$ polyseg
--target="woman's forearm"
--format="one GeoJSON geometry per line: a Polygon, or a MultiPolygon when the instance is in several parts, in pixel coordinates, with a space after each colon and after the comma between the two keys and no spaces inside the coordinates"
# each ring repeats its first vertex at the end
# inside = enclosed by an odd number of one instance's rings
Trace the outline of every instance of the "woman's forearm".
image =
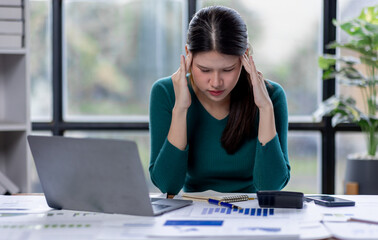
{"type": "Polygon", "coordinates": [[[168,134],[168,141],[174,146],[181,150],[185,150],[187,143],[187,109],[181,109],[174,107],[172,111],[172,118],[170,128],[168,134]]]}
{"type": "Polygon", "coordinates": [[[263,146],[275,137],[276,133],[275,119],[273,106],[271,103],[270,105],[264,108],[259,109],[259,122],[258,135],[258,139],[263,146]]]}

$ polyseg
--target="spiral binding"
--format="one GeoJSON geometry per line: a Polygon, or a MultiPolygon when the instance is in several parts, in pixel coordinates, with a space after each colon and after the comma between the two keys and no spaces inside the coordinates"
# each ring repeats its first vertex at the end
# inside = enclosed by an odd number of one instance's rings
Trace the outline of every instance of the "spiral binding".
{"type": "Polygon", "coordinates": [[[222,201],[225,202],[232,202],[247,201],[249,200],[249,196],[247,195],[236,195],[232,196],[228,196],[222,197],[222,201]]]}

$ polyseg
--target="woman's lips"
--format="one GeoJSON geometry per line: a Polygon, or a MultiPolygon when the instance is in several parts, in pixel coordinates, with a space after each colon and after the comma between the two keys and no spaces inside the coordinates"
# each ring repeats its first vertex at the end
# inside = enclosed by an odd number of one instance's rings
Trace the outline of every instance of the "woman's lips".
{"type": "Polygon", "coordinates": [[[224,90],[220,91],[209,91],[209,93],[213,96],[217,96],[221,95],[224,91],[224,90]]]}

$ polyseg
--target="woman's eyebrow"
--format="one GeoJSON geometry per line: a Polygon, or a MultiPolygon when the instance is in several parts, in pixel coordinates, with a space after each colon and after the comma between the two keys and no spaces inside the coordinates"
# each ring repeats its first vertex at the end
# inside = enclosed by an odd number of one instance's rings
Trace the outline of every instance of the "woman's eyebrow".
{"type": "Polygon", "coordinates": [[[227,67],[223,67],[226,69],[235,67],[238,63],[236,63],[232,65],[227,67]]]}
{"type": "MultiPolygon", "coordinates": [[[[212,68],[200,65],[201,64],[196,63],[197,67],[205,69],[212,69],[212,68]]],[[[236,63],[230,66],[222,67],[222,69],[227,69],[235,67],[238,63],[236,63]]]]}
{"type": "Polygon", "coordinates": [[[199,64],[195,64],[197,65],[197,67],[206,69],[210,69],[207,67],[203,66],[199,64]]]}

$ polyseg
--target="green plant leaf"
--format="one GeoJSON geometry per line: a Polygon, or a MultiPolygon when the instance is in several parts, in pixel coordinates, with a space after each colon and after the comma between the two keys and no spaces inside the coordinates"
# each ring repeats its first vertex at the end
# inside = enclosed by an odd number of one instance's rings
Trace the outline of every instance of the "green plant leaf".
{"type": "Polygon", "coordinates": [[[360,72],[355,68],[350,66],[351,65],[346,65],[348,66],[340,67],[339,71],[337,71],[337,75],[338,75],[343,78],[353,80],[366,80],[366,77],[360,72]]]}
{"type": "Polygon", "coordinates": [[[327,50],[328,49],[334,49],[338,47],[339,44],[340,46],[340,44],[336,42],[332,42],[326,45],[327,50]]]}
{"type": "Polygon", "coordinates": [[[334,127],[341,123],[349,122],[347,121],[349,120],[347,116],[340,114],[335,114],[337,115],[333,116],[332,121],[332,126],[334,127]]]}
{"type": "Polygon", "coordinates": [[[368,139],[368,153],[373,156],[376,152],[378,141],[378,118],[375,116],[378,111],[378,98],[377,94],[378,76],[378,5],[364,8],[358,17],[348,21],[340,23],[334,19],[333,24],[339,27],[350,36],[348,42],[345,43],[333,42],[326,47],[332,49],[341,48],[351,50],[357,53],[359,57],[359,61],[355,59],[347,57],[340,58],[334,57],[319,58],[318,65],[324,70],[322,78],[326,79],[338,77],[337,80],[339,84],[361,87],[364,94],[364,103],[367,108],[368,115],[358,109],[354,99],[334,96],[322,102],[312,116],[316,119],[325,116],[332,116],[332,125],[335,126],[342,122],[346,122],[357,123],[367,135],[368,139]]]}
{"type": "Polygon", "coordinates": [[[349,65],[352,65],[361,63],[360,59],[355,57],[349,56],[342,56],[344,57],[336,58],[336,61],[340,61],[345,63],[349,65]]]}
{"type": "Polygon", "coordinates": [[[335,69],[327,69],[329,70],[325,70],[323,73],[323,80],[325,80],[332,79],[336,77],[336,73],[335,69]]]}
{"type": "Polygon", "coordinates": [[[313,114],[313,119],[317,121],[319,121],[323,116],[327,116],[330,115],[333,110],[337,107],[338,101],[337,97],[333,96],[331,97],[319,104],[318,108],[317,109],[313,114]]]}
{"type": "Polygon", "coordinates": [[[354,37],[359,37],[357,36],[363,37],[366,35],[363,30],[361,26],[357,21],[353,20],[352,21],[346,22],[339,25],[340,28],[350,35],[354,37]]]}
{"type": "Polygon", "coordinates": [[[373,67],[376,68],[378,68],[378,63],[377,58],[372,57],[368,57],[362,56],[360,58],[362,63],[373,67]]]}
{"type": "Polygon", "coordinates": [[[326,57],[320,56],[318,59],[318,64],[321,69],[326,70],[330,68],[335,65],[336,61],[335,59],[330,57],[326,57]]]}
{"type": "Polygon", "coordinates": [[[335,120],[332,120],[335,125],[341,122],[351,122],[358,123],[362,117],[366,115],[358,109],[355,105],[355,100],[352,98],[346,98],[333,96],[321,103],[316,111],[314,112],[313,117],[315,120],[319,120],[322,116],[332,116],[336,118],[335,120]]]}
{"type": "Polygon", "coordinates": [[[358,46],[352,42],[349,43],[344,44],[340,44],[338,47],[344,48],[359,52],[360,53],[364,55],[374,57],[376,53],[372,52],[372,49],[368,49],[364,46],[358,46]]]}
{"type": "Polygon", "coordinates": [[[372,36],[376,36],[378,33],[377,34],[378,29],[378,25],[377,23],[375,24],[367,22],[365,22],[363,26],[366,30],[372,34],[372,36]]]}
{"type": "Polygon", "coordinates": [[[359,15],[358,19],[365,21],[369,23],[378,25],[378,6],[370,6],[372,7],[367,7],[362,9],[360,16],[359,15]]]}
{"type": "Polygon", "coordinates": [[[339,83],[344,85],[351,86],[364,87],[368,86],[367,82],[364,80],[360,80],[356,79],[352,80],[348,79],[338,79],[338,81],[339,83]]]}
{"type": "Polygon", "coordinates": [[[360,48],[361,48],[361,47],[366,49],[364,50],[371,50],[373,49],[373,45],[372,38],[370,37],[365,37],[367,38],[363,38],[353,41],[353,43],[356,47],[360,48]]]}

